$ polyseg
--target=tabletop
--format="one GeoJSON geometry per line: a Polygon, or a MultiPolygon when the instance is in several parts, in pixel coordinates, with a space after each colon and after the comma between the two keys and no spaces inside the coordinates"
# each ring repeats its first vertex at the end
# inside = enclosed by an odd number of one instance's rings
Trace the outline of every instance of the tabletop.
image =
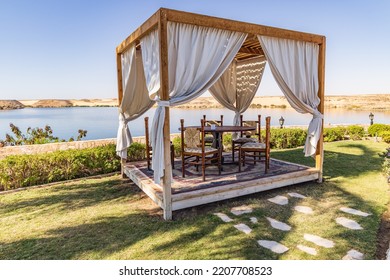
{"type": "MultiPolygon", "coordinates": [[[[211,126],[205,126],[204,129],[205,132],[215,132],[219,133],[224,132],[234,132],[247,131],[251,131],[256,130],[256,127],[254,126],[228,126],[222,125],[224,126],[217,126],[213,129],[212,130],[211,126]]],[[[184,128],[196,128],[200,129],[202,127],[200,126],[188,126],[184,128]]]]}

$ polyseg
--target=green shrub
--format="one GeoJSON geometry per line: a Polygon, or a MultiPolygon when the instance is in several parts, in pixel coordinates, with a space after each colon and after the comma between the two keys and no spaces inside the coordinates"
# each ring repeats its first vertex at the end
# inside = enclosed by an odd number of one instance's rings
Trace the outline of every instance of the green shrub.
{"type": "Polygon", "coordinates": [[[390,143],[390,131],[384,131],[382,132],[381,133],[382,141],[387,142],[385,143],[390,143]]]}
{"type": "Polygon", "coordinates": [[[85,149],[75,150],[57,151],[50,153],[31,155],[13,155],[0,160],[0,190],[6,190],[66,180],[93,175],[109,173],[120,170],[120,160],[116,153],[115,144],[110,144],[105,146],[85,149]]]}
{"type": "Polygon", "coordinates": [[[374,124],[370,126],[369,126],[368,130],[368,134],[373,137],[377,136],[381,136],[381,133],[386,131],[390,131],[390,125],[382,124],[374,124]]]}
{"type": "Polygon", "coordinates": [[[181,155],[181,137],[177,136],[172,140],[172,142],[174,146],[174,151],[175,157],[180,157],[181,155]]]}
{"type": "Polygon", "coordinates": [[[364,132],[364,127],[356,125],[351,125],[347,127],[347,134],[349,135],[350,139],[355,140],[361,140],[364,136],[365,130],[364,132]]]}
{"type": "Polygon", "coordinates": [[[222,141],[223,143],[224,151],[231,151],[232,147],[232,136],[234,136],[230,133],[224,133],[223,136],[223,141],[222,141]]]}
{"type": "Polygon", "coordinates": [[[344,140],[344,139],[346,132],[346,128],[344,127],[339,126],[339,127],[328,128],[324,128],[324,142],[330,142],[344,140]]]}
{"type": "MultiPolygon", "coordinates": [[[[305,143],[307,135],[307,131],[302,129],[296,128],[286,128],[280,129],[276,128],[272,128],[270,134],[271,134],[270,141],[271,148],[283,149],[288,148],[294,148],[299,146],[303,146],[305,143]]],[[[262,138],[266,137],[265,136],[265,131],[262,131],[262,138]]]]}
{"type": "Polygon", "coordinates": [[[137,161],[142,160],[146,158],[146,146],[147,145],[136,142],[133,142],[128,148],[128,160],[131,161],[137,161]]]}

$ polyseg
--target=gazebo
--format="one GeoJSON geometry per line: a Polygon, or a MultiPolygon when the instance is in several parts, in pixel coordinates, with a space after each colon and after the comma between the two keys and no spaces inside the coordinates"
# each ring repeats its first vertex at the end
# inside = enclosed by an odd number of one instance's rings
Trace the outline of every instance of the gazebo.
{"type": "Polygon", "coordinates": [[[118,85],[119,115],[119,125],[117,141],[117,153],[122,157],[122,174],[128,176],[153,200],[163,209],[164,219],[168,220],[172,219],[172,211],[215,201],[313,180],[322,181],[323,159],[323,142],[322,138],[324,105],[325,37],[318,35],[254,24],[161,8],[129,36],[116,48],[118,85]],[[315,168],[309,168],[299,173],[278,175],[273,178],[261,178],[247,185],[231,186],[211,191],[203,190],[175,197],[172,193],[172,169],[170,155],[170,141],[169,108],[185,103],[197,97],[217,83],[234,62],[246,61],[251,59],[259,59],[267,62],[276,81],[292,107],[301,113],[310,113],[314,117],[310,123],[304,153],[315,158],[315,168]],[[155,104],[158,104],[151,129],[151,142],[153,150],[153,162],[154,178],[150,179],[134,168],[126,164],[127,148],[131,143],[131,136],[128,126],[128,122],[140,116],[155,104]],[[159,196],[158,188],[162,190],[159,196]]]}

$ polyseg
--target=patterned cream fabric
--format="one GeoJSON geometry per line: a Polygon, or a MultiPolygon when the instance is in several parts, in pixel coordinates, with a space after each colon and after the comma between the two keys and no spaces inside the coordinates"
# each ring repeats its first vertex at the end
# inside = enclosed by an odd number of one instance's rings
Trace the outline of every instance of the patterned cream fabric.
{"type": "Polygon", "coordinates": [[[257,143],[247,143],[241,146],[242,149],[249,148],[254,149],[252,148],[264,149],[266,148],[266,144],[265,143],[261,143],[255,142],[257,143]]]}
{"type": "Polygon", "coordinates": [[[194,128],[188,128],[185,130],[185,134],[184,139],[186,148],[198,148],[200,145],[200,133],[198,129],[194,128]]]}
{"type": "Polygon", "coordinates": [[[238,143],[246,143],[257,142],[257,139],[253,138],[242,137],[240,138],[239,138],[235,140],[234,141],[238,143]]]}
{"type": "MultiPolygon", "coordinates": [[[[185,148],[184,151],[190,153],[200,153],[202,152],[202,148],[201,147],[198,147],[194,148],[185,148]]],[[[217,152],[218,150],[214,148],[210,147],[205,147],[205,151],[206,153],[211,152],[217,152]]]]}
{"type": "Polygon", "coordinates": [[[256,135],[257,132],[258,134],[257,127],[258,126],[256,121],[244,121],[243,124],[244,127],[256,127],[256,130],[252,131],[248,131],[244,133],[247,135],[251,135],[249,136],[256,135]]]}

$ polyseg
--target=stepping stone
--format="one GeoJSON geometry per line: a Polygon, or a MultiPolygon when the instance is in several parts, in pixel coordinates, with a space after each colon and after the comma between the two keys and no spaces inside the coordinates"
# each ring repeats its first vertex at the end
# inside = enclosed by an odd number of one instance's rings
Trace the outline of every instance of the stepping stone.
{"type": "Polygon", "coordinates": [[[258,244],[263,247],[268,249],[275,253],[280,254],[281,254],[289,250],[287,247],[275,241],[267,240],[258,240],[258,244]]]}
{"type": "Polygon", "coordinates": [[[300,245],[297,245],[297,247],[298,249],[311,255],[315,255],[313,256],[317,255],[317,252],[315,248],[309,247],[302,245],[298,244],[300,245]]]}
{"type": "Polygon", "coordinates": [[[349,229],[356,230],[360,230],[364,229],[355,221],[344,217],[338,217],[340,218],[336,218],[336,222],[341,225],[349,229]]]}
{"type": "Polygon", "coordinates": [[[288,198],[284,196],[278,196],[280,195],[276,196],[272,198],[268,199],[268,201],[272,202],[279,205],[284,205],[288,204],[288,198]]]}
{"type": "Polygon", "coordinates": [[[351,208],[345,207],[341,207],[340,210],[346,213],[353,214],[351,215],[356,215],[366,217],[372,214],[369,213],[363,212],[362,211],[351,208]]]}
{"type": "Polygon", "coordinates": [[[308,234],[304,234],[304,239],[308,241],[312,242],[317,245],[323,247],[327,248],[331,248],[334,247],[334,242],[330,240],[326,239],[323,238],[315,235],[308,234]]]}
{"type": "Polygon", "coordinates": [[[237,216],[248,213],[250,213],[254,210],[250,207],[245,205],[241,205],[243,206],[234,207],[231,209],[231,213],[232,213],[237,216]]]}
{"type": "Polygon", "coordinates": [[[237,229],[247,234],[248,234],[253,230],[251,229],[247,226],[248,225],[243,224],[236,224],[238,225],[233,226],[237,229]]]}
{"type": "Polygon", "coordinates": [[[291,230],[291,226],[288,226],[290,225],[284,223],[268,217],[265,218],[270,222],[270,223],[273,228],[278,229],[284,231],[289,231],[291,230]]]}
{"type": "Polygon", "coordinates": [[[306,214],[312,214],[313,212],[312,208],[305,206],[295,206],[294,209],[299,212],[306,214]]]}
{"type": "Polygon", "coordinates": [[[214,215],[219,216],[217,217],[221,218],[221,220],[225,222],[230,222],[234,220],[232,219],[225,214],[223,213],[214,213],[214,215]]]}
{"type": "Polygon", "coordinates": [[[298,193],[292,192],[293,193],[288,193],[289,196],[297,198],[305,198],[307,197],[298,193]]]}
{"type": "Polygon", "coordinates": [[[255,217],[250,217],[250,221],[254,224],[258,223],[258,219],[255,217]]]}
{"type": "Polygon", "coordinates": [[[347,255],[346,255],[341,259],[345,260],[363,260],[364,254],[360,252],[353,249],[349,251],[348,250],[347,255]]]}

